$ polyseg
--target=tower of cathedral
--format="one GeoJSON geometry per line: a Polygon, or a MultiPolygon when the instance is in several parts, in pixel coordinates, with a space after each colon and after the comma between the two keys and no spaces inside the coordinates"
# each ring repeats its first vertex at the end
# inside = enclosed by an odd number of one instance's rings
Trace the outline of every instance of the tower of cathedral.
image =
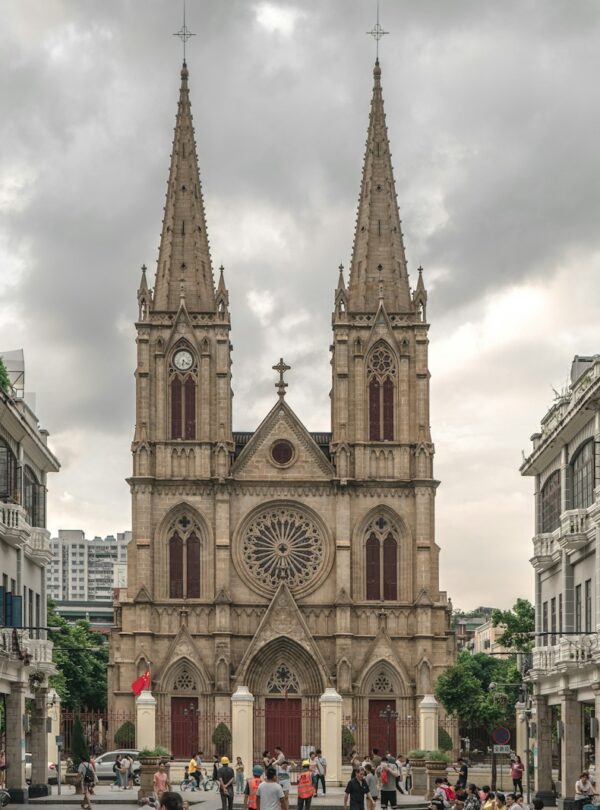
{"type": "Polygon", "coordinates": [[[334,293],[331,407],[331,432],[309,433],[289,404],[282,375],[271,409],[253,432],[233,432],[229,297],[222,270],[215,284],[189,97],[187,65],[183,65],[161,240],[153,290],[148,285],[144,268],[138,293],[136,411],[131,488],[133,537],[128,557],[128,588],[120,592],[111,639],[109,671],[110,709],[132,715],[135,701],[129,686],[151,661],[152,691],[157,701],[156,740],[180,758],[195,750],[213,751],[212,732],[221,722],[230,727],[231,695],[242,685],[254,696],[254,753],[279,745],[296,759],[302,745],[320,745],[319,698],[328,687],[342,695],[344,720],[361,752],[375,746],[403,754],[416,746],[416,706],[455,655],[447,595],[439,590],[438,549],[434,537],[435,480],[429,410],[427,295],[420,270],[414,290],[409,282],[383,105],[380,64],[376,65],[351,265],[347,285],[342,270],[334,293]],[[390,724],[379,715],[388,705],[399,714],[390,724]]]}

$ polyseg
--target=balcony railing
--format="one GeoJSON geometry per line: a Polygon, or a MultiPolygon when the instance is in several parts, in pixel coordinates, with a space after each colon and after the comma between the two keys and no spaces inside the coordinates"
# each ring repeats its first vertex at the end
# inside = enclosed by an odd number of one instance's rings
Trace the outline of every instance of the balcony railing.
{"type": "Polygon", "coordinates": [[[18,546],[22,544],[25,540],[30,531],[26,510],[18,504],[4,502],[0,502],[0,535],[4,540],[12,545],[18,546]]]}
{"type": "Polygon", "coordinates": [[[33,639],[29,637],[29,631],[15,628],[2,628],[0,632],[0,657],[22,661],[24,665],[52,664],[52,642],[45,639],[33,639]]]}
{"type": "Polygon", "coordinates": [[[561,520],[559,540],[560,546],[567,551],[574,551],[582,547],[587,543],[588,515],[586,509],[574,509],[564,512],[561,516],[561,520]]]}
{"type": "Polygon", "coordinates": [[[575,636],[560,637],[555,645],[544,647],[536,647],[533,652],[533,669],[546,672],[554,670],[559,670],[571,667],[576,668],[586,663],[600,660],[600,646],[597,634],[583,634],[575,636]]]}
{"type": "Polygon", "coordinates": [[[534,555],[531,561],[533,566],[538,573],[548,568],[557,561],[560,548],[552,533],[541,533],[533,537],[534,555]]]}

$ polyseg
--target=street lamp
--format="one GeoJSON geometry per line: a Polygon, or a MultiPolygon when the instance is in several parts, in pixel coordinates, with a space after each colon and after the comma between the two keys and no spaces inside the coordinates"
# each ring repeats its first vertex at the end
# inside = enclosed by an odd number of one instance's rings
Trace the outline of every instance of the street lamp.
{"type": "Polygon", "coordinates": [[[392,709],[390,704],[388,704],[385,709],[381,710],[379,714],[380,719],[385,720],[387,725],[387,753],[390,754],[391,752],[391,723],[393,719],[395,721],[398,717],[398,712],[392,709]]]}

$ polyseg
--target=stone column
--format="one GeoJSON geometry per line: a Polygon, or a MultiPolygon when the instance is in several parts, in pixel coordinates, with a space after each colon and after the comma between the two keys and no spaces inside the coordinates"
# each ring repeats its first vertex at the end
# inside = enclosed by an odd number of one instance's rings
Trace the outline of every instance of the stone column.
{"type": "Polygon", "coordinates": [[[157,702],[150,690],[143,690],[135,700],[136,710],[136,745],[139,749],[146,748],[154,748],[156,744],[156,708],[157,702]]]}
{"type": "Polygon", "coordinates": [[[60,733],[60,700],[56,691],[51,688],[48,692],[48,719],[50,720],[48,734],[48,762],[58,763],[58,748],[56,742],[56,738],[60,733]]]}
{"type": "Polygon", "coordinates": [[[29,792],[31,798],[48,795],[47,777],[48,759],[47,707],[47,688],[35,689],[35,696],[31,716],[31,743],[32,765],[31,784],[29,792]]]}
{"type": "Polygon", "coordinates": [[[240,756],[245,766],[245,772],[249,777],[254,763],[253,738],[253,708],[254,698],[246,686],[240,685],[231,697],[231,705],[232,757],[240,756]]]}
{"type": "Polygon", "coordinates": [[[10,685],[10,692],[6,697],[6,760],[8,765],[6,773],[6,787],[10,791],[12,802],[18,804],[26,802],[28,798],[28,791],[25,776],[25,731],[24,727],[25,709],[25,696],[26,684],[18,682],[10,685]]]}
{"type": "Polygon", "coordinates": [[[534,755],[535,771],[534,787],[537,796],[542,797],[546,794],[553,799],[554,795],[552,789],[552,742],[551,709],[544,696],[534,696],[533,705],[535,712],[535,719],[536,729],[534,755]]]}
{"type": "Polygon", "coordinates": [[[563,798],[571,796],[574,784],[578,778],[583,766],[583,750],[582,715],[580,704],[577,699],[576,693],[570,690],[563,690],[559,692],[561,699],[561,715],[563,734],[561,741],[561,774],[562,794],[563,798]]]}
{"type": "Polygon", "coordinates": [[[438,721],[439,707],[434,695],[430,694],[424,696],[418,707],[419,725],[419,748],[423,750],[438,750],[438,721]]]}
{"type": "Polygon", "coordinates": [[[342,749],[342,726],[343,700],[340,694],[333,688],[327,688],[320,698],[321,743],[320,747],[327,762],[326,784],[341,785],[342,749]]]}

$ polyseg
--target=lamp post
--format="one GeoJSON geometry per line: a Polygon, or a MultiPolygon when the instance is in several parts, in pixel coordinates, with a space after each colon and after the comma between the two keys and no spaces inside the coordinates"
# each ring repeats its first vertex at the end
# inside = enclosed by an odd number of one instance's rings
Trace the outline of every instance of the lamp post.
{"type": "Polygon", "coordinates": [[[387,753],[390,754],[391,752],[391,723],[393,719],[395,721],[398,717],[398,712],[392,709],[390,704],[388,704],[385,709],[381,710],[379,714],[380,719],[385,720],[387,727],[387,753]]]}

